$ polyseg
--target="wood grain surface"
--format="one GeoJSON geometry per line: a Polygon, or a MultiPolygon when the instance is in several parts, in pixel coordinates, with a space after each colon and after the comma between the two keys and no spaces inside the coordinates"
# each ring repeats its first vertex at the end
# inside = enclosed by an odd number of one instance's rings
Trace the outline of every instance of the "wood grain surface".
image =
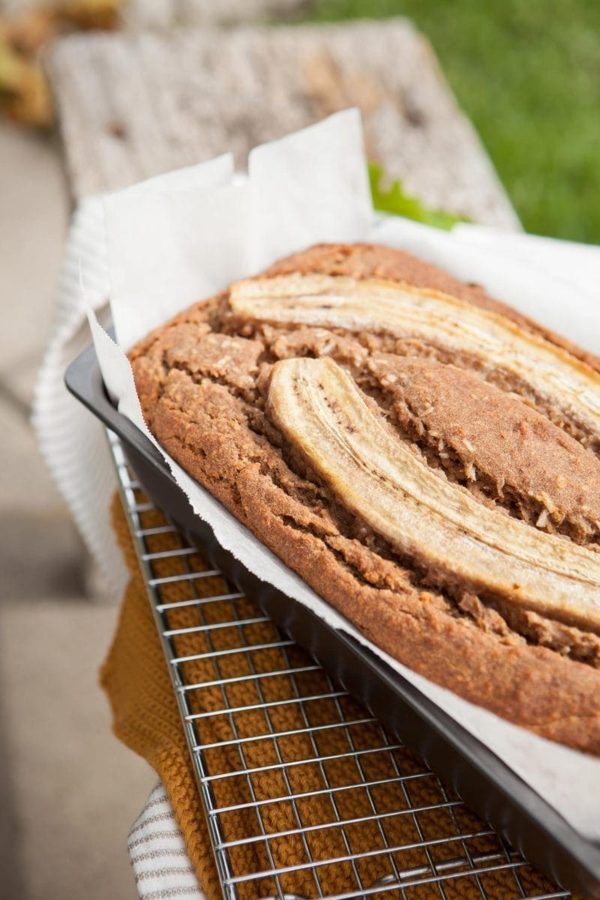
{"type": "Polygon", "coordinates": [[[518,229],[518,219],[470,122],[460,110],[443,77],[429,43],[404,19],[382,22],[356,22],[340,25],[241,26],[234,29],[190,28],[167,31],[126,31],[116,34],[78,34],[59,41],[47,56],[47,66],[58,107],[70,181],[75,200],[92,193],[123,187],[142,178],[203,160],[232,148],[242,168],[250,147],[303,127],[339,109],[357,104],[363,113],[369,159],[380,162],[388,174],[402,177],[406,188],[430,205],[463,214],[481,223],[518,229]]]}

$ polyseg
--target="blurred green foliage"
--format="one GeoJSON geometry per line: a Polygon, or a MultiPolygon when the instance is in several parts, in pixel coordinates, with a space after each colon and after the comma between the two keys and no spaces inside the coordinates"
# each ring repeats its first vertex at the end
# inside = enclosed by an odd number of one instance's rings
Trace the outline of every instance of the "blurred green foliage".
{"type": "Polygon", "coordinates": [[[411,18],[433,43],[445,73],[460,102],[478,130],[527,230],[532,232],[600,243],[600,0],[317,0],[310,18],[322,20],[403,15],[411,18]]]}
{"type": "Polygon", "coordinates": [[[465,219],[444,211],[428,209],[419,198],[406,193],[401,181],[396,179],[388,181],[382,168],[374,163],[369,163],[369,179],[374,208],[379,211],[402,216],[430,225],[447,230],[451,229],[456,223],[465,219]]]}

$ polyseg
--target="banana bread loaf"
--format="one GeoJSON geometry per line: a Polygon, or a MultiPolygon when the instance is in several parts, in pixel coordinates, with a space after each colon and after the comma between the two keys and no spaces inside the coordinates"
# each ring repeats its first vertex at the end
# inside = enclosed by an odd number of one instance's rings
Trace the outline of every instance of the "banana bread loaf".
{"type": "Polygon", "coordinates": [[[234,284],[224,294],[196,304],[148,336],[129,353],[147,426],[173,458],[229,508],[264,543],[377,645],[417,672],[534,733],[600,755],[600,361],[490,297],[477,285],[465,284],[403,252],[372,245],[318,245],[279,262],[259,276],[234,284]]]}

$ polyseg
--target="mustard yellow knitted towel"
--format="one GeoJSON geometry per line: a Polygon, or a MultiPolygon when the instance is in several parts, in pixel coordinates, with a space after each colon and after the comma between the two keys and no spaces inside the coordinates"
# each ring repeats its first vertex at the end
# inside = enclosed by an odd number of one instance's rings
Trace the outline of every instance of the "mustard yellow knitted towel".
{"type": "MultiPolygon", "coordinates": [[[[286,893],[310,897],[318,895],[310,860],[344,859],[316,868],[323,895],[354,891],[359,877],[364,887],[391,873],[390,847],[397,870],[429,869],[429,863],[465,859],[465,845],[457,836],[482,830],[482,823],[460,806],[410,814],[409,805],[423,809],[446,799],[436,778],[406,750],[361,754],[361,761],[348,754],[348,731],[335,722],[368,718],[367,712],[345,697],[297,704],[298,689],[305,698],[328,692],[324,675],[298,647],[221,655],[218,670],[210,655],[182,666],[186,683],[201,686],[188,694],[194,712],[223,710],[224,690],[230,706],[237,708],[275,701],[267,713],[255,708],[228,716],[218,714],[196,721],[196,738],[203,746],[243,738],[242,744],[204,750],[204,758],[211,775],[269,766],[251,776],[232,776],[211,782],[218,807],[239,807],[218,816],[225,842],[309,827],[307,831],[269,840],[249,841],[229,850],[233,875],[266,872],[273,868],[297,867],[279,880],[286,893]],[[291,665],[306,670],[293,681],[286,675],[257,680],[255,673],[283,671],[291,665]],[[344,827],[309,828],[333,822],[338,818],[363,820],[344,827]],[[363,778],[373,784],[370,789],[351,787],[363,778]],[[398,771],[413,776],[402,785],[396,780],[398,771]],[[313,761],[318,754],[335,758],[319,764],[313,761]],[[378,822],[366,821],[375,811],[384,815],[378,822]],[[308,796],[281,802],[291,792],[308,796]],[[354,863],[347,856],[368,852],[354,863]],[[414,845],[430,841],[428,852],[414,845]],[[225,688],[213,682],[232,678],[225,688]],[[301,733],[308,725],[317,727],[311,734],[301,733]],[[271,739],[271,732],[288,735],[271,739]]],[[[165,785],[200,884],[209,900],[222,897],[202,807],[158,635],[122,506],[118,497],[113,500],[113,524],[131,575],[121,608],[116,633],[100,677],[112,707],[114,732],[126,745],[150,762],[165,785]]],[[[188,633],[175,638],[176,654],[184,656],[239,646],[239,630],[226,627],[188,633]]],[[[162,601],[166,604],[198,596],[219,596],[228,590],[220,579],[211,577],[172,583],[162,588],[162,601]]],[[[478,877],[488,896],[501,899],[521,895],[511,869],[478,877]]],[[[199,554],[155,560],[153,566],[157,577],[209,568],[199,554]]],[[[352,727],[353,746],[360,750],[382,747],[380,726],[370,722],[352,727]]],[[[249,900],[276,895],[275,881],[267,876],[238,885],[238,897],[249,900]]],[[[446,897],[481,897],[479,886],[472,875],[445,883],[446,897]]],[[[198,625],[198,607],[191,605],[168,611],[170,629],[198,625]]],[[[248,644],[266,644],[278,637],[269,621],[245,626],[248,644]]],[[[231,601],[206,603],[202,615],[214,624],[232,620],[231,601]]],[[[153,553],[181,548],[180,537],[171,531],[146,538],[153,553]]],[[[525,890],[541,894],[549,885],[530,868],[520,870],[519,877],[525,890]]],[[[495,835],[468,841],[469,853],[497,853],[500,848],[495,835]]],[[[240,619],[260,617],[259,611],[245,598],[235,600],[240,619]]],[[[411,898],[440,897],[439,889],[432,883],[408,890],[411,898]]],[[[166,524],[162,515],[154,510],[142,514],[145,528],[166,524]]],[[[376,896],[398,896],[394,891],[376,896]]]]}

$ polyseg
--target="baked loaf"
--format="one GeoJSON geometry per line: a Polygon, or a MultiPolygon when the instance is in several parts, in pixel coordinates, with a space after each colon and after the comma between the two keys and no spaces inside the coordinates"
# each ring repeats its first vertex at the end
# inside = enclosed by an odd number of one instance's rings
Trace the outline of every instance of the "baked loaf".
{"type": "Polygon", "coordinates": [[[319,245],[277,263],[263,275],[235,284],[220,296],[198,303],[147,337],[129,353],[147,425],[168,452],[324,598],[344,614],[376,644],[409,667],[462,696],[544,737],[600,755],[600,362],[485,294],[479,286],[465,284],[403,252],[372,245],[319,245]]]}

